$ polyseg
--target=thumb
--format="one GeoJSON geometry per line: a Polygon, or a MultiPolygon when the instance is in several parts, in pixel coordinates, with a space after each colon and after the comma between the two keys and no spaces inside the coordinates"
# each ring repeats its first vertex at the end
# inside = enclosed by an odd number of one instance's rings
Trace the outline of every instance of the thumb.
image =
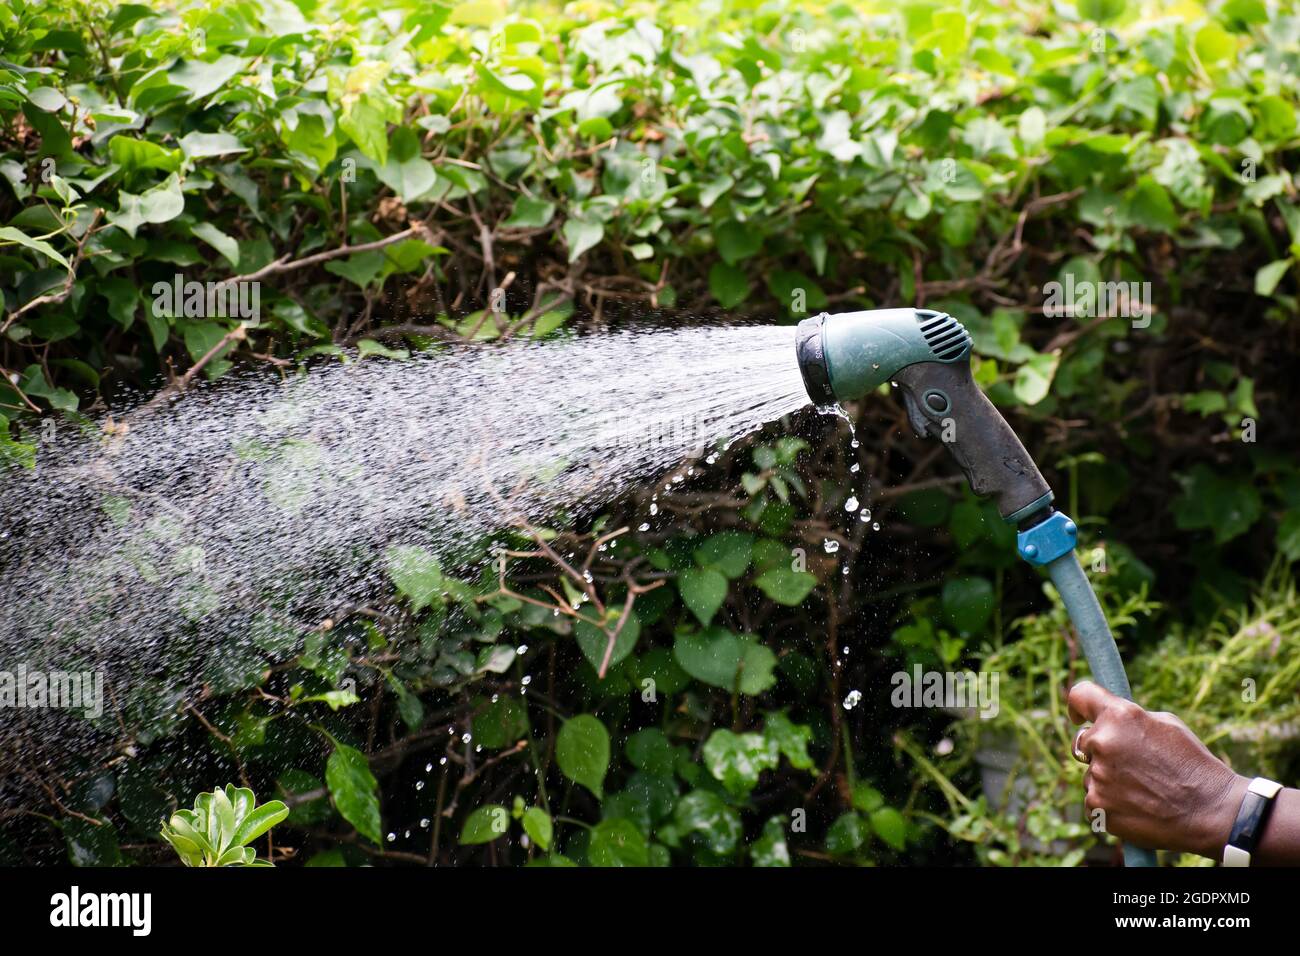
{"type": "Polygon", "coordinates": [[[1067,699],[1067,704],[1071,721],[1076,724],[1087,721],[1095,723],[1105,709],[1119,699],[1096,683],[1084,680],[1077,683],[1070,689],[1067,699]]]}

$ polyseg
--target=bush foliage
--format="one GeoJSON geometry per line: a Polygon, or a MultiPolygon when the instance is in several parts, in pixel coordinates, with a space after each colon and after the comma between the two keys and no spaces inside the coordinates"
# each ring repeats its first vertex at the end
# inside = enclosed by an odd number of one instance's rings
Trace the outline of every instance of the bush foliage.
{"type": "MultiPolygon", "coordinates": [[[[329,361],[389,361],[448,342],[557,337],[647,319],[691,324],[915,303],[948,310],[974,332],[977,380],[1013,420],[1089,538],[1085,558],[1122,627],[1123,647],[1159,672],[1170,627],[1193,647],[1205,622],[1254,611],[1293,646],[1284,566],[1300,557],[1300,494],[1294,376],[1300,217],[1296,178],[1300,20],[1288,2],[879,3],[539,4],[253,0],[207,3],[0,2],[0,454],[13,468],[35,465],[42,419],[84,421],[138,393],[247,365],[305,368],[329,361]],[[258,322],[199,314],[165,298],[182,281],[259,283],[258,322]],[[1073,314],[1052,313],[1053,281],[1067,290],[1120,289],[1124,317],[1072,296],[1073,314]]],[[[600,572],[590,588],[606,627],[558,616],[481,576],[408,553],[389,563],[400,612],[384,620],[338,620],[243,686],[210,689],[202,711],[123,763],[85,757],[57,783],[65,796],[48,832],[17,816],[0,831],[0,850],[15,860],[164,860],[158,824],[197,793],[236,778],[290,805],[278,851],[318,865],[387,861],[634,864],[949,861],[967,859],[960,836],[987,862],[1077,862],[1096,840],[1069,815],[1082,802],[1039,773],[1034,786],[1059,798],[992,806],[980,795],[970,722],[878,705],[893,670],[1002,661],[1008,675],[1038,675],[1009,734],[1060,736],[1060,686],[1080,672],[1066,624],[1015,556],[994,510],[968,496],[950,464],[908,434],[887,396],[856,407],[860,446],[822,420],[728,449],[710,472],[659,491],[666,522],[603,547],[602,533],[638,523],[650,496],[632,495],[592,521],[545,529],[600,572]],[[843,520],[852,464],[872,476],[873,525],[843,520]],[[627,565],[639,559],[660,585],[631,601],[627,565]]],[[[524,598],[584,589],[544,556],[514,563],[524,598]]],[[[1216,727],[1256,714],[1225,690],[1212,695],[1216,727]]],[[[1211,713],[1206,695],[1151,694],[1211,713]]],[[[1298,686],[1292,667],[1271,693],[1298,686]]]]}

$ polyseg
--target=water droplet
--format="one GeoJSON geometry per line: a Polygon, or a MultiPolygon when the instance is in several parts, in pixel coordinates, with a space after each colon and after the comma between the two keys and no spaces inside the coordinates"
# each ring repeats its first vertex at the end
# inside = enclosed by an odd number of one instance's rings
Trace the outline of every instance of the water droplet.
{"type": "Polygon", "coordinates": [[[651,503],[649,510],[651,516],[657,515],[659,510],[657,504],[651,503]]]}
{"type": "Polygon", "coordinates": [[[840,545],[839,542],[833,539],[828,538],[824,540],[824,549],[826,553],[831,554],[836,553],[839,549],[840,545]]]}
{"type": "Polygon", "coordinates": [[[872,526],[873,530],[879,531],[880,530],[880,526],[879,522],[873,522],[872,526]]]}
{"type": "Polygon", "coordinates": [[[418,791],[422,791],[425,785],[425,781],[416,781],[415,788],[418,791]]]}
{"type": "Polygon", "coordinates": [[[861,702],[862,696],[861,692],[855,689],[850,691],[843,702],[843,707],[846,711],[851,710],[861,702]]]}
{"type": "Polygon", "coordinates": [[[519,645],[516,650],[517,656],[522,656],[526,654],[528,650],[528,645],[519,645]]]}
{"type": "Polygon", "coordinates": [[[861,467],[857,462],[850,467],[850,472],[855,474],[859,472],[861,467]]]}
{"type": "Polygon", "coordinates": [[[420,827],[423,829],[427,829],[431,826],[431,822],[429,818],[422,818],[420,821],[420,827]]]}
{"type": "Polygon", "coordinates": [[[426,772],[431,772],[433,768],[433,767],[432,763],[427,763],[425,769],[426,772]]]}
{"type": "Polygon", "coordinates": [[[856,511],[859,506],[859,500],[854,496],[850,496],[845,503],[845,510],[851,513],[856,511]]]}
{"type": "Polygon", "coordinates": [[[532,676],[524,676],[521,682],[524,687],[530,684],[532,680],[532,676]]]}
{"type": "Polygon", "coordinates": [[[649,530],[650,526],[648,522],[638,525],[638,530],[642,532],[649,530]]]}
{"type": "Polygon", "coordinates": [[[396,840],[396,836],[395,832],[391,832],[387,834],[387,841],[391,843],[396,840]]]}

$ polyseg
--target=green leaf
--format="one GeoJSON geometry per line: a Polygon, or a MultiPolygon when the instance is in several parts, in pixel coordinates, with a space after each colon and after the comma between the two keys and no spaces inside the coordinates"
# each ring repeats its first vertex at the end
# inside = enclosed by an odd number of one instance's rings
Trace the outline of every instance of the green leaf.
{"type": "Polygon", "coordinates": [[[215,249],[234,267],[238,267],[240,258],[239,243],[232,237],[228,235],[210,223],[206,222],[196,225],[192,230],[192,234],[210,245],[215,249]]]}
{"type": "Polygon", "coordinates": [[[65,268],[69,267],[68,261],[47,242],[43,240],[30,237],[17,228],[6,226],[0,228],[0,245],[7,243],[15,243],[44,255],[65,268]]]}
{"type": "Polygon", "coordinates": [[[729,221],[714,229],[714,235],[719,254],[727,265],[733,265],[758,253],[762,245],[762,231],[753,224],[729,221]]]}
{"type": "Polygon", "coordinates": [[[250,812],[242,819],[235,830],[231,843],[235,846],[246,846],[289,816],[289,807],[280,801],[274,800],[263,804],[250,812]]]}
{"type": "Polygon", "coordinates": [[[750,635],[740,636],[718,627],[710,627],[696,634],[682,634],[677,637],[674,644],[674,657],[685,672],[697,680],[730,691],[738,690],[749,695],[758,695],[775,684],[774,670],[777,657],[750,635]]]}
{"type": "Polygon", "coordinates": [[[123,135],[116,135],[109,141],[109,152],[111,160],[129,171],[156,169],[168,172],[178,171],[183,158],[180,151],[166,149],[155,143],[145,140],[139,140],[123,135]]]}
{"type": "Polygon", "coordinates": [[[1084,19],[1099,23],[1105,23],[1116,19],[1124,12],[1126,5],[1126,0],[1080,0],[1078,7],[1079,15],[1084,19]]]}
{"type": "Polygon", "coordinates": [[[219,56],[216,60],[209,62],[194,60],[186,61],[170,70],[167,76],[169,82],[173,85],[181,87],[189,92],[189,103],[211,95],[244,69],[246,62],[243,58],[227,54],[219,56]]]}
{"type": "Polygon", "coordinates": [[[871,827],[878,837],[894,849],[900,851],[905,847],[907,829],[905,820],[899,811],[891,807],[886,806],[878,809],[871,813],[870,818],[871,827]]]}
{"type": "Polygon", "coordinates": [[[648,847],[644,836],[632,821],[623,818],[610,818],[602,821],[593,828],[588,849],[588,859],[593,867],[645,867],[649,865],[648,847]]]}
{"type": "Polygon", "coordinates": [[[472,735],[475,742],[487,749],[496,750],[502,749],[516,742],[527,734],[528,724],[524,708],[516,696],[502,695],[475,714],[472,720],[472,735]]]}
{"type": "Polygon", "coordinates": [[[867,841],[868,833],[866,822],[856,813],[849,812],[842,815],[828,828],[826,836],[826,850],[835,856],[847,856],[858,850],[867,841]]]}
{"type": "Polygon", "coordinates": [[[537,807],[531,807],[525,810],[522,819],[523,828],[533,842],[543,851],[549,851],[553,837],[553,823],[549,814],[537,807]]]}
{"type": "Polygon", "coordinates": [[[207,133],[194,131],[180,138],[178,145],[186,158],[193,160],[250,151],[248,147],[243,145],[237,137],[227,132],[207,133]]]}
{"type": "Polygon", "coordinates": [[[1171,504],[1176,526],[1184,530],[1209,529],[1213,531],[1215,544],[1221,545],[1247,531],[1262,514],[1262,503],[1258,492],[1250,483],[1217,473],[1206,464],[1197,464],[1187,475],[1178,476],[1184,493],[1171,504]]]}
{"type": "Polygon", "coordinates": [[[572,718],[565,722],[558,735],[556,743],[556,758],[561,771],[570,779],[584,786],[598,798],[603,797],[603,783],[610,759],[610,742],[608,733],[600,720],[593,716],[584,714],[572,718]]]}
{"type": "Polygon", "coordinates": [[[1150,176],[1143,176],[1127,195],[1127,216],[1133,224],[1153,231],[1176,232],[1180,223],[1178,215],[1166,189],[1150,176]]]}
{"type": "Polygon", "coordinates": [[[709,624],[725,600],[728,588],[727,578],[720,572],[709,568],[695,568],[682,571],[677,578],[677,587],[684,603],[702,624],[709,624]]]}
{"type": "Polygon", "coordinates": [[[719,571],[728,578],[735,579],[743,575],[749,567],[755,538],[752,533],[730,530],[711,535],[705,542],[695,549],[694,556],[697,563],[704,568],[709,568],[719,571]]]}
{"type": "Polygon", "coordinates": [[[672,776],[674,765],[674,751],[671,743],[663,731],[656,727],[647,727],[634,733],[628,738],[625,748],[629,760],[635,767],[648,773],[664,776],[672,776]]]}
{"type": "Polygon", "coordinates": [[[1272,296],[1281,280],[1286,274],[1292,264],[1290,259],[1280,259],[1267,264],[1257,271],[1254,282],[1255,294],[1262,296],[1272,296]]]}
{"type": "Polygon", "coordinates": [[[809,572],[795,571],[787,567],[779,566],[768,570],[758,577],[754,583],[768,598],[777,603],[789,606],[798,606],[817,585],[817,578],[809,572]]]}
{"type": "Polygon", "coordinates": [[[961,633],[969,635],[981,632],[992,615],[995,603],[994,591],[991,583],[983,577],[962,577],[949,579],[942,588],[941,602],[944,614],[949,623],[961,633]]]}
{"type": "Polygon", "coordinates": [[[783,712],[769,712],[766,716],[763,731],[764,736],[771,741],[795,769],[812,770],[815,765],[807,750],[812,738],[812,729],[808,726],[793,723],[783,712]]]}
{"type": "MultiPolygon", "coordinates": [[[[381,166],[387,163],[388,155],[387,114],[368,94],[352,104],[338,120],[339,127],[356,145],[366,157],[381,166]]],[[[303,129],[308,125],[303,122],[304,118],[299,119],[299,128],[303,129]]],[[[332,160],[333,152],[332,148],[328,155],[332,160]]],[[[319,126],[322,134],[325,127],[319,126]]],[[[319,123],[317,117],[309,117],[315,120],[319,123]]]]}
{"type": "Polygon", "coordinates": [[[439,563],[435,557],[425,549],[417,546],[397,546],[388,548],[386,555],[387,571],[396,588],[411,601],[413,609],[417,612],[436,602],[440,603],[446,591],[444,579],[439,563]]]}
{"type": "Polygon", "coordinates": [[[498,804],[492,804],[476,808],[466,819],[459,837],[459,843],[463,845],[475,845],[487,843],[499,838],[508,832],[510,815],[506,807],[498,804]]]}
{"type": "Polygon", "coordinates": [[[62,109],[67,102],[66,96],[59,90],[51,86],[39,86],[30,90],[27,96],[28,100],[39,109],[46,112],[57,112],[62,109]]]}
{"type": "Polygon", "coordinates": [[[1207,23],[1197,32],[1194,42],[1194,48],[1198,57],[1203,63],[1211,64],[1234,57],[1237,49],[1237,40],[1221,26],[1212,21],[1207,23]]]}
{"type": "Polygon", "coordinates": [[[1278,549],[1291,563],[1300,559],[1300,509],[1293,508],[1286,513],[1278,526],[1276,539],[1278,549]]]}
{"type": "Polygon", "coordinates": [[[1052,382],[1060,362],[1060,354],[1058,350],[1051,353],[1039,353],[1034,355],[1017,370],[1013,385],[1013,392],[1018,400],[1027,405],[1036,405],[1050,394],[1052,382]]]}
{"type": "MultiPolygon", "coordinates": [[[[585,620],[576,622],[574,629],[575,637],[585,657],[599,673],[610,641],[607,631],[613,631],[617,626],[622,613],[622,605],[606,609],[605,631],[585,620]]],[[[613,667],[625,660],[635,648],[641,629],[637,614],[633,610],[619,631],[607,666],[613,667]]]]}
{"type": "Polygon", "coordinates": [[[716,262],[711,268],[709,274],[709,286],[711,294],[723,308],[732,308],[744,301],[751,291],[751,285],[747,276],[742,270],[722,262],[716,262]]]}
{"type": "Polygon", "coordinates": [[[594,222],[574,217],[567,220],[562,229],[565,241],[569,249],[569,263],[574,262],[585,252],[600,242],[604,235],[604,225],[599,222],[594,222]]]}
{"type": "Polygon", "coordinates": [[[392,135],[385,163],[376,166],[376,176],[405,202],[409,203],[431,190],[437,182],[437,175],[432,164],[421,155],[419,139],[411,129],[399,128],[392,135]]]}
{"type": "Polygon", "coordinates": [[[743,836],[743,830],[740,818],[736,811],[726,805],[718,794],[705,790],[694,790],[679,801],[674,812],[674,822],[683,832],[697,834],[711,852],[720,856],[734,852],[743,836]]]}
{"type": "Polygon", "coordinates": [[[371,285],[383,272],[388,261],[381,251],[369,251],[351,255],[343,259],[331,260],[324,265],[326,271],[347,279],[363,289],[371,285]]]}
{"type": "Polygon", "coordinates": [[[363,360],[370,357],[375,356],[396,360],[404,360],[410,358],[410,351],[403,349],[391,349],[369,338],[358,341],[358,360],[363,360]]]}
{"type": "Polygon", "coordinates": [[[139,227],[144,224],[161,224],[176,218],[184,211],[184,199],[177,176],[174,172],[165,182],[139,195],[119,191],[118,196],[119,209],[107,215],[108,221],[120,227],[134,238],[139,227]]]}
{"type": "Polygon", "coordinates": [[[829,303],[825,293],[817,283],[803,273],[787,270],[775,270],[767,276],[766,281],[769,290],[785,309],[796,315],[803,315],[826,308],[829,303]]]}
{"type": "Polygon", "coordinates": [[[553,203],[542,200],[521,194],[515,201],[511,215],[503,225],[509,228],[541,228],[547,226],[552,220],[557,206],[553,203]]]}
{"type": "Polygon", "coordinates": [[[726,729],[718,729],[713,731],[704,746],[702,753],[706,767],[715,779],[722,783],[727,791],[738,797],[744,797],[757,785],[760,773],[764,770],[776,768],[780,754],[776,743],[757,733],[736,734],[726,729]]]}
{"type": "Polygon", "coordinates": [[[750,847],[750,857],[754,866],[767,868],[780,867],[788,867],[792,864],[784,827],[785,819],[777,815],[768,819],[759,837],[750,847]]]}
{"type": "Polygon", "coordinates": [[[336,807],[341,815],[356,828],[357,832],[379,846],[382,842],[378,784],[370,769],[366,756],[358,750],[337,742],[327,762],[325,780],[336,807]]]}

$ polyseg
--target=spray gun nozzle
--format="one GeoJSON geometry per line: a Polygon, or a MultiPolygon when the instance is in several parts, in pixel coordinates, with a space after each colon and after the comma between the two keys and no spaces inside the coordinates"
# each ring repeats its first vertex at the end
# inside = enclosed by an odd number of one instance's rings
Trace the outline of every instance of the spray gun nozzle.
{"type": "Polygon", "coordinates": [[[820,315],[800,321],[796,333],[796,353],[805,387],[814,404],[819,407],[836,404],[836,397],[831,385],[829,370],[826,364],[822,336],[824,315],[820,315]]]}

